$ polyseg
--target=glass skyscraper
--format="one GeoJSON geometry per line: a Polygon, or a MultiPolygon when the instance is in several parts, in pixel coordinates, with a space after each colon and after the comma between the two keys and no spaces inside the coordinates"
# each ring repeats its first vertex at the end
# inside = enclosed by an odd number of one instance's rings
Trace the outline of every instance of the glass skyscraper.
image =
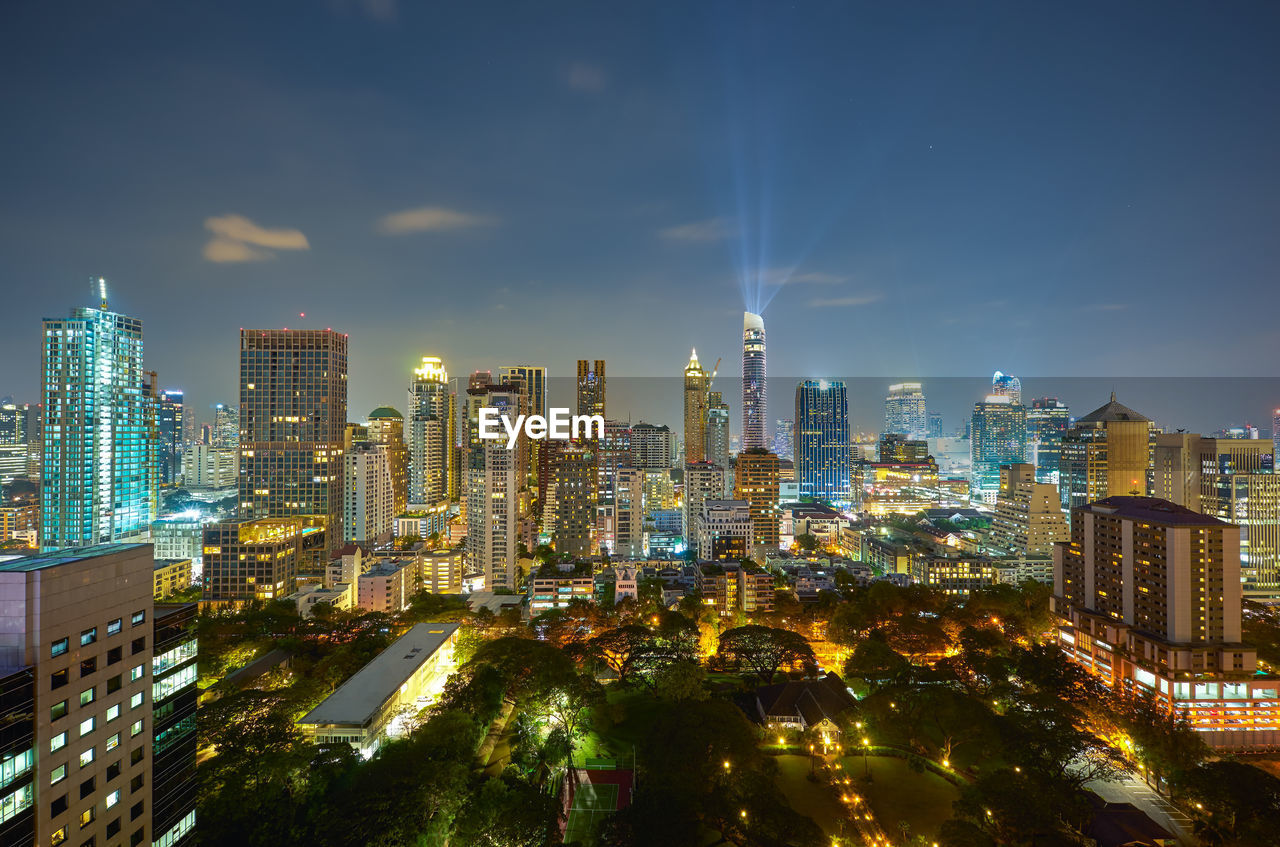
{"type": "Polygon", "coordinates": [[[794,444],[796,477],[802,494],[816,499],[842,501],[850,498],[850,472],[851,456],[846,387],[842,381],[807,380],[797,385],[795,400],[795,427],[794,444]]]}
{"type": "Polygon", "coordinates": [[[885,400],[885,434],[893,433],[903,435],[916,440],[927,438],[927,425],[926,399],[920,382],[891,384],[885,400]]]}
{"type": "Polygon", "coordinates": [[[68,318],[46,318],[43,322],[42,353],[42,397],[44,409],[41,517],[41,545],[48,550],[146,538],[158,506],[158,454],[157,405],[153,376],[144,372],[142,321],[107,310],[105,294],[100,308],[76,307],[68,318]]]}
{"type": "Polygon", "coordinates": [[[745,312],[743,330],[742,385],[742,428],[741,449],[767,448],[765,424],[767,417],[766,356],[764,321],[760,315],[745,312]]]}
{"type": "Polygon", "coordinates": [[[1060,475],[1060,462],[1063,438],[1069,427],[1069,408],[1055,397],[1035,398],[1026,412],[1028,447],[1027,461],[1036,467],[1036,482],[1058,484],[1060,475]]]}
{"type": "Polygon", "coordinates": [[[1027,447],[1027,410],[1009,394],[1001,395],[993,394],[976,404],[971,423],[971,499],[994,503],[1000,491],[1000,466],[1025,462],[1027,447]]]}

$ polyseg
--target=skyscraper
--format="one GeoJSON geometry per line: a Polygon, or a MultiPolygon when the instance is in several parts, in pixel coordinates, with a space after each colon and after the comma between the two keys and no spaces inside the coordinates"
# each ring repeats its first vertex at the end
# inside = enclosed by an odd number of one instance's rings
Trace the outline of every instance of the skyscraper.
{"type": "Polygon", "coordinates": [[[26,474],[28,457],[26,426],[26,414],[9,397],[0,402],[0,484],[8,484],[15,478],[26,474]]]}
{"type": "Polygon", "coordinates": [[[885,401],[885,425],[884,432],[903,435],[911,439],[919,440],[927,437],[927,424],[926,399],[922,389],[922,384],[917,382],[906,382],[890,385],[885,401]]]}
{"type": "Polygon", "coordinates": [[[744,311],[743,330],[742,386],[742,432],[741,449],[767,448],[765,425],[767,416],[766,352],[764,323],[762,316],[744,311]]]}
{"type": "Polygon", "coordinates": [[[729,431],[730,427],[728,405],[723,401],[721,392],[711,390],[707,396],[705,439],[705,459],[723,468],[728,475],[730,469],[729,431]]]}
{"type": "Polygon", "coordinates": [[[555,505],[553,543],[555,552],[577,557],[590,555],[595,512],[594,476],[596,464],[590,451],[580,446],[567,446],[555,453],[554,479],[552,497],[555,505]]]}
{"type": "Polygon", "coordinates": [[[537,414],[545,417],[547,413],[546,396],[547,370],[544,366],[522,365],[504,366],[499,369],[499,380],[505,383],[509,383],[514,379],[523,380],[529,397],[529,404],[530,414],[537,414]]]}
{"type": "Polygon", "coordinates": [[[1148,491],[1153,423],[1150,419],[1117,401],[1116,396],[1112,391],[1110,402],[1078,419],[1063,437],[1060,465],[1059,487],[1064,508],[1074,517],[1075,510],[1091,502],[1112,496],[1145,495],[1148,491]]]}
{"type": "Polygon", "coordinates": [[[1272,439],[1274,451],[1274,455],[1280,456],[1280,408],[1274,409],[1272,420],[1272,439]]]}
{"type": "Polygon", "coordinates": [[[581,415],[595,415],[606,416],[606,365],[604,360],[594,360],[594,367],[589,360],[577,360],[577,413],[581,415]]]}
{"type": "Polygon", "coordinates": [[[381,543],[391,540],[396,515],[393,476],[388,445],[372,442],[367,427],[352,425],[347,428],[343,449],[343,514],[344,542],[381,543]]]}
{"type": "Polygon", "coordinates": [[[158,488],[156,402],[150,390],[153,380],[143,369],[142,321],[107,310],[104,282],[99,281],[104,293],[100,308],[75,308],[68,319],[44,319],[42,354],[42,399],[45,412],[41,510],[41,543],[45,550],[145,538],[157,513],[158,488]]]}
{"type": "Polygon", "coordinates": [[[240,420],[239,411],[236,407],[223,404],[215,404],[215,418],[210,440],[212,446],[223,449],[238,449],[240,437],[240,420]]]}
{"type": "Polygon", "coordinates": [[[692,549],[696,547],[698,522],[705,501],[721,499],[725,486],[726,470],[709,462],[686,463],[684,473],[684,502],[682,531],[687,548],[692,549]]]}
{"type": "Polygon", "coordinates": [[[943,418],[941,414],[930,412],[927,416],[927,430],[926,434],[928,438],[939,438],[943,437],[943,418]]]}
{"type": "Polygon", "coordinates": [[[451,464],[453,460],[454,428],[453,403],[447,374],[440,358],[423,356],[421,366],[415,369],[408,391],[408,432],[409,468],[408,503],[420,505],[430,505],[447,498],[451,464]]]}
{"type": "Polygon", "coordinates": [[[753,554],[759,548],[777,550],[779,543],[780,523],[778,456],[761,448],[739,452],[734,480],[734,499],[744,501],[748,504],[753,528],[749,547],[753,554]]]}
{"type": "Polygon", "coordinates": [[[160,485],[175,485],[180,474],[183,449],[185,409],[183,404],[184,394],[181,390],[164,390],[160,392],[157,419],[159,438],[158,449],[160,460],[160,485]]]}
{"type": "Polygon", "coordinates": [[[408,500],[409,451],[404,438],[404,420],[399,411],[389,406],[381,406],[369,413],[367,426],[370,442],[385,447],[392,480],[393,514],[397,516],[406,512],[408,500]]]}
{"type": "Polygon", "coordinates": [[[851,451],[846,388],[842,381],[806,380],[797,385],[795,399],[795,433],[794,440],[796,475],[801,494],[823,500],[845,500],[850,497],[851,451]]]}
{"type": "Polygon", "coordinates": [[[491,408],[511,420],[524,413],[527,400],[523,384],[487,383],[480,379],[473,379],[474,386],[467,389],[468,428],[477,434],[467,448],[467,552],[472,570],[483,573],[485,590],[513,589],[517,587],[517,541],[519,537],[520,508],[519,491],[527,471],[528,439],[521,433],[513,450],[507,449],[505,439],[481,439],[477,430],[480,408],[491,408]]]}
{"type": "Polygon", "coordinates": [[[667,425],[655,425],[642,422],[632,425],[630,438],[633,466],[647,472],[668,472],[672,467],[672,433],[667,425]]]}
{"type": "Polygon", "coordinates": [[[343,440],[347,419],[347,335],[329,330],[240,330],[240,516],[262,518],[308,516],[324,519],[326,549],[336,549],[342,541],[343,440]]]}
{"type": "Polygon", "coordinates": [[[794,420],[788,419],[778,419],[775,423],[772,451],[782,460],[792,460],[794,456],[794,420]]]}
{"type": "Polygon", "coordinates": [[[971,422],[971,499],[994,504],[1000,491],[1000,466],[1025,462],[1027,447],[1026,408],[1010,394],[993,394],[975,404],[971,422]]]}
{"type": "Polygon", "coordinates": [[[709,377],[697,358],[696,349],[691,352],[691,358],[684,371],[684,392],[683,396],[684,428],[684,459],[685,463],[703,461],[706,456],[706,408],[709,377]]]}
{"type": "Polygon", "coordinates": [[[996,503],[996,516],[993,522],[992,533],[993,539],[1010,553],[1020,556],[1050,556],[1054,543],[1069,540],[1066,517],[1061,508],[1056,486],[1051,483],[1036,482],[1035,468],[1030,464],[1016,463],[1000,467],[1000,488],[996,503]]]}
{"type": "Polygon", "coordinates": [[[1009,397],[1012,403],[1021,404],[1021,384],[1019,378],[997,371],[993,374],[992,385],[992,395],[1009,397]]]}
{"type": "Polygon", "coordinates": [[[1036,479],[1040,482],[1058,484],[1060,477],[1061,444],[1069,426],[1069,408],[1055,397],[1035,398],[1026,413],[1027,421],[1028,453],[1026,459],[1036,467],[1036,479]]]}

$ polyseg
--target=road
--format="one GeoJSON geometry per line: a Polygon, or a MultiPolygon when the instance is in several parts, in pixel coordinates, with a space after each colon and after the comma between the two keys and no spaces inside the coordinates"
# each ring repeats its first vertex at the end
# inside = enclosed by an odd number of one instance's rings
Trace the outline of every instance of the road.
{"type": "Polygon", "coordinates": [[[1085,786],[1109,802],[1127,802],[1137,807],[1175,836],[1182,847],[1197,847],[1199,842],[1192,833],[1191,822],[1189,818],[1135,775],[1128,774],[1116,782],[1091,782],[1085,786]]]}

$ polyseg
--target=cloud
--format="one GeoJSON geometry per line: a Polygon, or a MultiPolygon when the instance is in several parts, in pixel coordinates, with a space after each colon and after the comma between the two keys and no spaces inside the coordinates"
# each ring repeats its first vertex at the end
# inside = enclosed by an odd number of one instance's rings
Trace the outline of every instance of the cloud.
{"type": "Polygon", "coordinates": [[[867,294],[829,298],[820,298],[809,301],[808,306],[812,308],[857,307],[872,304],[883,299],[881,294],[867,294]]]}
{"type": "Polygon", "coordinates": [[[733,233],[728,221],[721,217],[708,219],[660,229],[658,233],[659,237],[665,240],[692,243],[705,243],[722,240],[730,237],[733,233]]]}
{"type": "Polygon", "coordinates": [[[596,65],[578,61],[570,64],[565,73],[565,82],[570,89],[590,93],[600,93],[608,86],[608,79],[604,69],[596,65]]]}
{"type": "Polygon", "coordinates": [[[848,277],[829,273],[819,272],[794,273],[794,269],[780,268],[772,268],[761,273],[760,280],[762,284],[776,286],[791,284],[821,284],[826,285],[837,284],[847,281],[848,277]]]}
{"type": "Polygon", "coordinates": [[[206,218],[203,227],[215,236],[204,246],[203,255],[206,260],[217,263],[232,263],[270,260],[276,256],[273,250],[309,250],[309,243],[306,237],[300,230],[287,228],[267,229],[240,215],[228,214],[223,216],[206,218]]]}
{"type": "Polygon", "coordinates": [[[496,223],[495,219],[440,207],[425,206],[401,211],[384,216],[378,223],[379,230],[385,234],[396,235],[418,232],[440,232],[492,225],[496,223]]]}

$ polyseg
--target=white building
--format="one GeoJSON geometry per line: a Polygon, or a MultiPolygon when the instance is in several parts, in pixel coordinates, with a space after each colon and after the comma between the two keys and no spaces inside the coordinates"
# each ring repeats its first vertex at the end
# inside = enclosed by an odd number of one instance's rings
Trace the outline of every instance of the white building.
{"type": "Polygon", "coordinates": [[[191,490],[208,491],[217,491],[235,489],[238,485],[239,453],[237,448],[223,448],[202,444],[193,444],[184,451],[182,459],[183,486],[191,490]]]}
{"type": "Polygon", "coordinates": [[[395,509],[393,479],[386,445],[361,443],[354,445],[344,458],[343,517],[344,540],[366,542],[386,541],[391,538],[395,522],[395,509]]]}
{"type": "Polygon", "coordinates": [[[467,548],[471,569],[484,573],[486,591],[504,588],[514,589],[517,585],[518,487],[516,460],[518,451],[505,449],[504,443],[497,441],[486,441],[472,449],[473,465],[468,471],[467,502],[467,548]]]}
{"type": "Polygon", "coordinates": [[[736,560],[747,557],[751,544],[753,525],[748,501],[743,500],[707,500],[703,502],[698,522],[697,545],[699,559],[708,561],[730,559],[736,560]]]}

